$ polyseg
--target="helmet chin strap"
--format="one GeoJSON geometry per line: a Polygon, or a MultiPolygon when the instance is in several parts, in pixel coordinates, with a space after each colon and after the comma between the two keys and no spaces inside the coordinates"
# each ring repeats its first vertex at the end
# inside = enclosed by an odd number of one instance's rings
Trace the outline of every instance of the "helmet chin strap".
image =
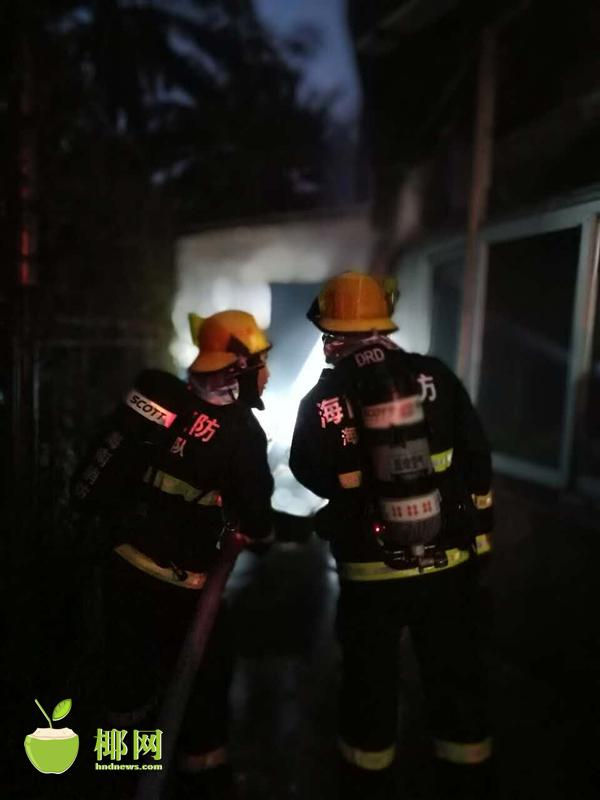
{"type": "Polygon", "coordinates": [[[238,379],[230,375],[226,377],[221,373],[209,374],[204,375],[191,372],[189,374],[189,382],[193,391],[204,400],[212,404],[221,406],[230,404],[236,401],[240,395],[240,388],[238,379]]]}
{"type": "Polygon", "coordinates": [[[201,373],[190,371],[188,375],[190,385],[193,391],[204,400],[214,405],[227,405],[239,401],[250,407],[264,410],[264,405],[259,393],[258,382],[258,375],[262,361],[256,357],[252,356],[256,361],[256,366],[247,367],[249,359],[245,357],[240,357],[234,366],[212,373],[201,373]]]}
{"type": "Polygon", "coordinates": [[[264,404],[260,396],[258,388],[258,370],[254,369],[243,373],[238,376],[239,390],[239,400],[250,407],[260,410],[264,410],[264,404]]]}

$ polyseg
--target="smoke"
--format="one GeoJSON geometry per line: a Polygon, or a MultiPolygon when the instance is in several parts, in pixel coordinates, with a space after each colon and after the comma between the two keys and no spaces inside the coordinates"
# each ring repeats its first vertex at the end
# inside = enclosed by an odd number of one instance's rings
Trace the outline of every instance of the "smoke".
{"type": "Polygon", "coordinates": [[[299,516],[308,516],[313,514],[326,502],[296,482],[288,466],[290,446],[299,404],[301,400],[317,381],[324,365],[321,339],[316,335],[316,341],[304,363],[299,366],[296,378],[287,391],[265,391],[265,410],[259,417],[267,434],[270,444],[269,458],[275,481],[275,490],[271,501],[275,509],[299,516]]]}
{"type": "Polygon", "coordinates": [[[196,350],[191,343],[187,317],[189,311],[204,316],[229,308],[238,308],[252,313],[261,327],[268,328],[271,322],[271,284],[319,284],[331,275],[346,269],[360,268],[367,263],[371,239],[366,213],[360,210],[331,219],[323,218],[207,231],[180,239],[177,246],[178,287],[172,317],[175,333],[170,352],[182,371],[195,358],[196,350]]]}
{"type": "Polygon", "coordinates": [[[313,514],[325,502],[295,482],[288,465],[290,444],[299,402],[316,381],[324,364],[319,334],[304,317],[319,286],[330,276],[346,269],[359,269],[367,264],[371,242],[366,213],[359,211],[341,216],[209,231],[180,239],[177,249],[178,287],[172,316],[175,332],[171,352],[182,374],[198,353],[191,341],[187,316],[190,311],[205,317],[225,309],[237,308],[252,313],[261,327],[267,328],[275,346],[270,355],[272,377],[265,393],[265,410],[257,415],[269,438],[269,458],[275,481],[273,504],[276,509],[301,516],[313,514]]]}

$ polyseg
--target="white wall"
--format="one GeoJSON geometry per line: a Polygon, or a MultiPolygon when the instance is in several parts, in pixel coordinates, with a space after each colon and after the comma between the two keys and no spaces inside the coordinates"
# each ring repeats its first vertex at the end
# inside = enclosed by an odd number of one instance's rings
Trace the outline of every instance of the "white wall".
{"type": "MultiPolygon", "coordinates": [[[[180,238],[177,247],[177,289],[173,318],[176,334],[171,350],[182,374],[198,352],[191,342],[187,318],[189,311],[205,316],[229,308],[239,308],[253,313],[262,327],[269,327],[271,313],[271,283],[320,283],[329,277],[347,269],[366,270],[372,245],[366,211],[331,218],[309,219],[208,231],[180,238]]],[[[275,480],[273,504],[276,509],[301,516],[313,513],[324,503],[298,484],[292,476],[287,463],[290,443],[299,401],[316,381],[324,365],[319,334],[315,328],[314,333],[315,346],[307,354],[300,355],[290,371],[295,376],[282,392],[268,387],[264,397],[266,409],[258,415],[270,441],[270,460],[275,480]]],[[[286,332],[278,331],[276,347],[286,332]]],[[[288,336],[295,336],[292,328],[288,336]]]]}
{"type": "Polygon", "coordinates": [[[269,327],[271,299],[269,286],[270,282],[319,282],[344,269],[365,269],[372,241],[365,211],[359,211],[343,216],[212,230],[183,237],[178,241],[176,250],[177,286],[173,317],[176,335],[171,348],[172,355],[181,369],[185,369],[193,359],[196,351],[191,342],[186,315],[191,311],[204,316],[229,308],[240,308],[254,314],[261,326],[269,327]]]}

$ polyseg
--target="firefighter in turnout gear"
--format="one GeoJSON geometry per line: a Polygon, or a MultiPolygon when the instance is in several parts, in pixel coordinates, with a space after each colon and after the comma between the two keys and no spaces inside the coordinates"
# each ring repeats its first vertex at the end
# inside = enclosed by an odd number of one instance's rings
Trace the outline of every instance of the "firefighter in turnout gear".
{"type": "Polygon", "coordinates": [[[478,578],[479,557],[488,550],[492,519],[491,462],[489,446],[477,415],[460,380],[438,359],[404,352],[387,335],[397,328],[390,317],[395,301],[394,287],[369,276],[350,271],[328,281],[307,316],[322,331],[327,368],[299,407],[289,464],[298,481],[330,503],[316,516],[317,532],[330,541],[340,580],[337,630],[343,657],[339,744],[351,795],[393,797],[398,695],[397,649],[402,630],[408,626],[420,668],[435,762],[436,797],[486,798],[490,777],[491,741],[487,724],[482,651],[489,607],[478,578]]]}
{"type": "MultiPolygon", "coordinates": [[[[111,477],[96,477],[96,483],[116,486],[121,495],[117,502],[112,497],[105,518],[110,520],[112,547],[105,591],[107,690],[112,725],[121,728],[146,728],[154,720],[164,690],[174,666],[208,572],[218,559],[220,537],[225,523],[244,534],[257,552],[267,547],[271,537],[271,496],[273,484],[267,461],[267,439],[251,408],[263,408],[260,397],[268,376],[266,361],[270,344],[251,315],[241,311],[223,311],[205,319],[190,314],[192,334],[200,352],[188,370],[188,384],[159,372],[143,373],[125,402],[126,422],[122,408],[114,418],[113,443],[130,442],[125,453],[115,449],[111,477]],[[123,492],[135,512],[119,515],[113,506],[123,508],[123,492]],[[132,423],[143,426],[142,433],[133,432],[132,423]]],[[[227,762],[227,705],[232,662],[225,609],[222,605],[193,687],[178,741],[177,797],[228,797],[233,785],[227,762]]],[[[76,485],[75,496],[92,497],[81,476],[90,471],[83,469],[76,485]]],[[[104,486],[102,496],[110,497],[110,491],[104,486]]]]}

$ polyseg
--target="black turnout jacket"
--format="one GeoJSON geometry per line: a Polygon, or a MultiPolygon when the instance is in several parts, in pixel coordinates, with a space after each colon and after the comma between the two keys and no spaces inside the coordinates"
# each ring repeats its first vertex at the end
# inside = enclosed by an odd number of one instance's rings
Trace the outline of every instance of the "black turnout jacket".
{"type": "MultiPolygon", "coordinates": [[[[369,510],[373,506],[368,487],[369,460],[353,432],[356,420],[350,417],[352,407],[358,405],[354,389],[340,368],[326,368],[322,373],[318,382],[301,401],[290,452],[290,468],[297,479],[314,493],[329,500],[329,504],[319,515],[317,531],[330,540],[334,556],[341,561],[381,561],[381,553],[370,529],[369,510]],[[340,475],[351,475],[359,471],[362,475],[361,487],[342,486],[340,475]],[[347,404],[345,398],[350,399],[350,412],[347,404]]],[[[485,496],[490,492],[492,475],[490,448],[479,418],[463,385],[453,372],[437,358],[408,353],[398,348],[385,352],[389,369],[408,369],[419,383],[429,434],[429,444],[441,498],[443,525],[439,543],[444,548],[471,546],[476,534],[489,532],[491,525],[490,509],[478,512],[471,495],[485,496]]]]}
{"type": "Polygon", "coordinates": [[[267,460],[267,440],[263,430],[249,407],[239,401],[226,405],[213,405],[193,395],[188,410],[179,415],[170,429],[164,443],[157,451],[145,475],[142,496],[143,519],[141,523],[121,535],[122,540],[132,544],[162,565],[174,564],[187,570],[204,570],[210,566],[216,555],[215,546],[225,518],[230,521],[244,534],[255,540],[263,539],[271,534],[271,498],[273,483],[267,460]]]}

